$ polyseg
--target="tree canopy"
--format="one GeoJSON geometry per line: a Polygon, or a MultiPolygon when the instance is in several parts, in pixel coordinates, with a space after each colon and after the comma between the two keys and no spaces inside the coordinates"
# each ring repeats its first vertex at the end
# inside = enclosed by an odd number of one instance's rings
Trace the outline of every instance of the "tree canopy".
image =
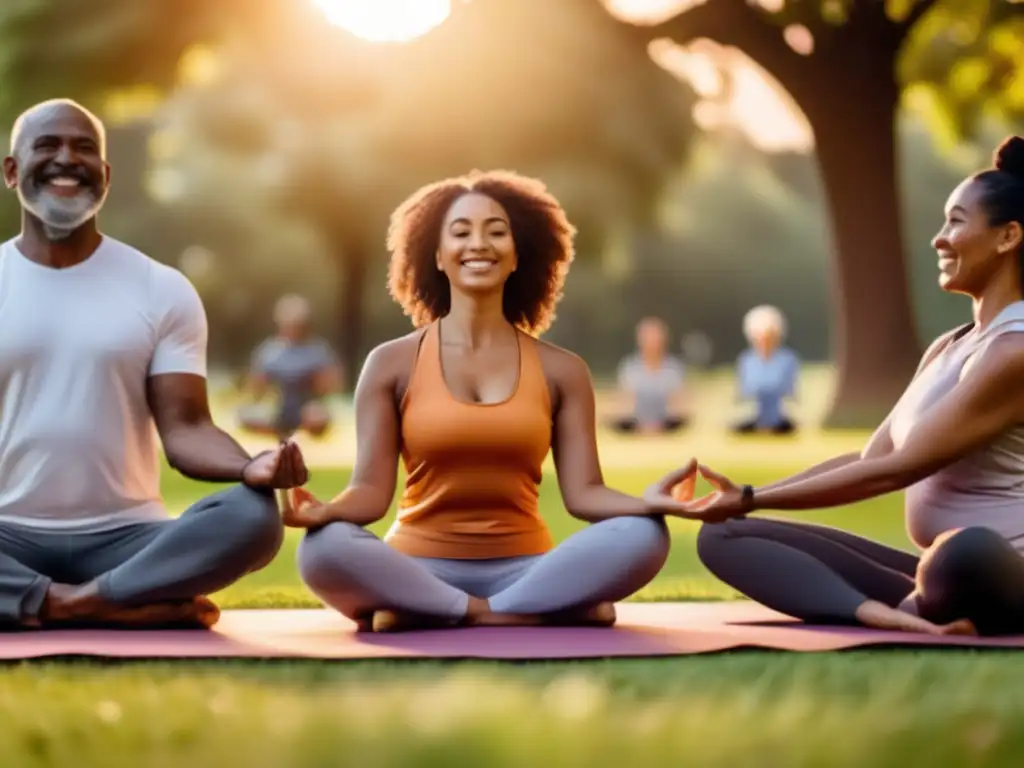
{"type": "Polygon", "coordinates": [[[94,105],[127,90],[168,96],[154,119],[160,151],[154,169],[165,196],[192,227],[228,239],[248,217],[252,227],[261,224],[259,212],[306,223],[320,235],[337,268],[339,306],[338,340],[351,370],[360,352],[365,280],[374,260],[382,254],[388,212],[420,184],[477,168],[505,167],[542,177],[562,200],[580,229],[579,252],[592,257],[629,229],[651,224],[664,185],[680,173],[692,133],[692,91],[649,59],[645,43],[592,0],[483,0],[459,6],[447,23],[407,44],[371,44],[327,24],[312,4],[260,0],[233,17],[230,4],[214,11],[196,4],[196,14],[185,20],[177,3],[136,4],[131,0],[90,4],[92,34],[40,57],[39,31],[63,24],[58,2],[22,2],[0,19],[0,48],[12,42],[0,64],[19,86],[8,93],[2,107],[9,114],[51,94],[72,95],[94,105]],[[147,60],[146,40],[159,29],[172,30],[147,60]],[[65,88],[60,73],[66,67],[77,72],[65,88]],[[226,209],[246,209],[236,217],[226,209]]]}

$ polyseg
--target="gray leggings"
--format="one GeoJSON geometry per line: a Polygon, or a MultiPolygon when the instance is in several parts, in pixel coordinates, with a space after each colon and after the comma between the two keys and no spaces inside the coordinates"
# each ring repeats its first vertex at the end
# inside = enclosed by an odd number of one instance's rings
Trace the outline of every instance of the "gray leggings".
{"type": "Polygon", "coordinates": [[[920,557],[832,527],[764,518],[736,518],[723,523],[702,525],[696,544],[701,561],[715,576],[750,598],[777,611],[813,623],[856,624],[855,609],[870,599],[896,607],[917,590],[913,608],[923,617],[942,623],[965,618],[972,619],[981,634],[1013,634],[1024,631],[1024,560],[1002,536],[981,526],[960,529],[940,538],[920,557]]]}
{"type": "Polygon", "coordinates": [[[305,584],[326,604],[354,620],[368,618],[376,609],[390,609],[457,620],[465,615],[470,595],[487,599],[493,612],[516,614],[547,614],[626,598],[650,582],[664,566],[671,541],[663,519],[631,516],[604,520],[575,533],[546,554],[520,557],[482,560],[463,560],[410,557],[393,549],[370,532],[353,524],[337,521],[306,535],[298,548],[298,569],[305,584]]]}
{"type": "Polygon", "coordinates": [[[36,618],[51,583],[81,584],[97,578],[101,595],[115,604],[128,606],[170,600],[187,599],[217,591],[272,561],[283,541],[283,524],[274,498],[240,485],[202,499],[176,519],[134,524],[96,533],[72,533],[41,530],[18,525],[0,524],[0,628],[18,627],[27,619],[36,618]]]}

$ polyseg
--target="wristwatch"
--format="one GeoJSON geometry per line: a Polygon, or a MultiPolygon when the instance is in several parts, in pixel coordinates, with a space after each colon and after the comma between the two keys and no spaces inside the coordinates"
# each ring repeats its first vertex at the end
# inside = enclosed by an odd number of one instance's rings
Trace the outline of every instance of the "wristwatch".
{"type": "Polygon", "coordinates": [[[744,510],[749,511],[753,509],[754,505],[754,489],[752,485],[746,484],[741,486],[741,499],[744,510]]]}

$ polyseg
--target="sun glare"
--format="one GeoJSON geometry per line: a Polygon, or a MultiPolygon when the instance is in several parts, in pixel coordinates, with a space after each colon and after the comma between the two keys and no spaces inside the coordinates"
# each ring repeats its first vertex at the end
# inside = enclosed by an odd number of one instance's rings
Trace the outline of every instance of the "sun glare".
{"type": "Polygon", "coordinates": [[[444,21],[450,11],[450,0],[312,0],[331,23],[347,30],[357,36],[375,42],[396,42],[409,40],[424,34],[444,21]]]}

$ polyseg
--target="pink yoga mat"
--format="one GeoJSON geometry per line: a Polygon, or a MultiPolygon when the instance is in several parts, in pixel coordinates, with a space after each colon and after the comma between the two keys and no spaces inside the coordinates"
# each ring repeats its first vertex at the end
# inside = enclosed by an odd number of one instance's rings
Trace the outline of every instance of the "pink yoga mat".
{"type": "Polygon", "coordinates": [[[779,614],[749,602],[724,603],[629,603],[618,605],[619,622],[614,628],[479,628],[384,634],[355,633],[353,624],[334,612],[323,610],[228,610],[212,631],[144,631],[68,630],[0,634],[0,661],[60,656],[85,656],[115,658],[225,658],[229,657],[349,659],[386,658],[571,659],[618,657],[672,656],[717,652],[741,647],[807,652],[842,650],[866,645],[1024,648],[1024,637],[987,639],[953,637],[945,638],[865,629],[809,626],[794,622],[779,614]]]}

